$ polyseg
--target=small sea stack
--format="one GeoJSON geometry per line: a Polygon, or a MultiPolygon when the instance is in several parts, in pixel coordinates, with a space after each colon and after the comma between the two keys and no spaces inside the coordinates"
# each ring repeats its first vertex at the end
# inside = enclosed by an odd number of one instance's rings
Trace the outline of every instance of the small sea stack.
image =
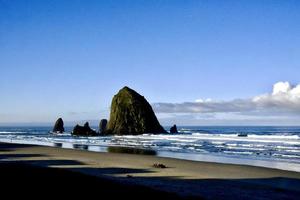
{"type": "Polygon", "coordinates": [[[107,128],[107,123],[108,123],[107,119],[103,119],[100,121],[99,128],[99,133],[101,134],[105,132],[107,128]]]}
{"type": "Polygon", "coordinates": [[[151,106],[144,97],[128,87],[124,87],[114,96],[112,102],[111,107],[110,118],[108,124],[108,130],[104,132],[107,134],[122,135],[137,135],[147,133],[151,133],[155,134],[162,133],[167,133],[160,124],[155,115],[151,106]]]}
{"type": "Polygon", "coordinates": [[[170,128],[170,133],[174,134],[177,133],[178,133],[177,127],[176,124],[174,125],[170,128]]]}
{"type": "Polygon", "coordinates": [[[63,133],[65,131],[64,127],[64,123],[62,119],[63,118],[59,118],[56,122],[53,128],[52,132],[55,133],[63,133]]]}
{"type": "Polygon", "coordinates": [[[90,128],[89,123],[87,122],[83,125],[85,126],[81,126],[77,124],[74,128],[72,132],[72,135],[79,136],[96,136],[97,134],[97,132],[90,128]]]}

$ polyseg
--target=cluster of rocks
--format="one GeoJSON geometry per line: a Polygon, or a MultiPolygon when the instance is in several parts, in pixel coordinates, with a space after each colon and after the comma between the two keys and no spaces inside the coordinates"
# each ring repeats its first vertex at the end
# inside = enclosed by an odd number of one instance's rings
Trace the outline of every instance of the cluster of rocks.
{"type": "MultiPolygon", "coordinates": [[[[110,120],[102,119],[100,122],[98,131],[91,129],[88,122],[85,123],[84,126],[76,125],[73,130],[71,134],[78,136],[85,136],[108,135],[135,135],[147,133],[157,134],[160,133],[167,133],[163,127],[160,124],[151,106],[144,97],[128,87],[124,87],[113,97],[111,105],[110,120]]],[[[53,129],[53,133],[61,133],[65,132],[63,119],[59,118],[56,122],[53,129]]],[[[178,133],[176,125],[175,125],[170,128],[170,133],[178,133]]]]}
{"type": "MultiPolygon", "coordinates": [[[[99,130],[98,132],[94,130],[91,128],[90,127],[89,123],[87,122],[82,126],[78,125],[78,124],[73,128],[72,135],[81,136],[96,136],[102,134],[106,131],[107,124],[107,120],[106,119],[102,119],[99,126],[99,130]]],[[[64,125],[62,118],[59,118],[56,122],[55,124],[52,132],[56,134],[64,133],[65,132],[64,125]]]]}
{"type": "Polygon", "coordinates": [[[166,165],[165,165],[161,163],[154,163],[153,166],[155,168],[163,168],[161,169],[167,168],[166,165]]]}
{"type": "Polygon", "coordinates": [[[74,128],[72,132],[73,135],[80,136],[96,136],[97,134],[97,132],[95,130],[91,129],[88,122],[87,122],[83,125],[85,126],[81,126],[77,124],[74,128]]]}

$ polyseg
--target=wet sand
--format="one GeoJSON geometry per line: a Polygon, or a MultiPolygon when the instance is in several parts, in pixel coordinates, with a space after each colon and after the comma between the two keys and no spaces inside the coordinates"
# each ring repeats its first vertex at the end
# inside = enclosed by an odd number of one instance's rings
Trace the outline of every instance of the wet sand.
{"type": "MultiPolygon", "coordinates": [[[[127,192],[128,197],[137,197],[140,191],[148,197],[163,197],[166,199],[186,198],[191,197],[209,199],[298,199],[300,192],[300,173],[281,170],[258,167],[182,160],[152,156],[126,154],[90,152],[82,150],[66,149],[51,147],[45,147],[29,145],[9,144],[0,143],[0,153],[1,177],[5,174],[8,178],[12,176],[14,181],[18,182],[19,179],[26,182],[26,176],[21,179],[22,175],[16,176],[15,171],[20,171],[28,172],[33,177],[39,177],[39,171],[44,170],[48,171],[40,174],[54,174],[65,174],[63,175],[56,175],[58,184],[62,180],[66,181],[65,176],[74,177],[67,180],[73,180],[62,185],[76,185],[76,192],[85,192],[83,193],[95,192],[94,187],[99,194],[107,192],[109,194],[113,191],[112,195],[117,194],[122,194],[122,190],[127,192]],[[153,167],[154,162],[164,164],[167,168],[162,169],[153,167]],[[91,189],[87,186],[93,182],[91,189]],[[23,170],[17,170],[18,167],[23,170]],[[107,186],[105,189],[103,185],[107,186]]],[[[47,185],[49,177],[35,181],[47,185]]]]}

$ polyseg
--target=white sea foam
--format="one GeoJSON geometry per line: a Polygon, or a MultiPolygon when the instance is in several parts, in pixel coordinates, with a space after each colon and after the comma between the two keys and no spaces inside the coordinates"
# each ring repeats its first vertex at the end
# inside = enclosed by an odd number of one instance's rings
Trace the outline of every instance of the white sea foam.
{"type": "Polygon", "coordinates": [[[253,154],[253,152],[241,151],[240,152],[236,151],[224,151],[224,153],[231,154],[240,154],[238,155],[243,154],[249,155],[253,154]]]}
{"type": "Polygon", "coordinates": [[[20,134],[25,133],[27,132],[13,131],[0,131],[0,134],[20,134]]]}
{"type": "Polygon", "coordinates": [[[298,140],[300,139],[298,135],[250,135],[252,134],[248,135],[249,138],[253,138],[268,139],[277,139],[292,140],[298,140]]]}
{"type": "Polygon", "coordinates": [[[300,158],[300,155],[292,155],[278,154],[273,154],[273,156],[283,157],[292,158],[300,158]]]}
{"type": "Polygon", "coordinates": [[[263,151],[267,149],[262,148],[248,147],[240,147],[234,146],[230,146],[226,148],[230,149],[243,150],[259,151],[263,151]]]}

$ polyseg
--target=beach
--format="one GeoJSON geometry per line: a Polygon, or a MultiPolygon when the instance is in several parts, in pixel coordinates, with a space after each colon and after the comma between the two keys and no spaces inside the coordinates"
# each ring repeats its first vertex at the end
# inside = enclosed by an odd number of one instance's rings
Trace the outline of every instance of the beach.
{"type": "Polygon", "coordinates": [[[40,1],[34,0],[0,0],[0,89],[1,93],[0,108],[0,165],[1,199],[69,199],[128,199],[175,200],[180,199],[233,200],[300,200],[300,61],[299,57],[300,51],[300,1],[291,0],[281,1],[224,1],[186,0],[171,1],[155,0],[149,1],[131,0],[91,1],[73,0],[40,1]]]}
{"type": "MultiPolygon", "coordinates": [[[[181,160],[172,158],[164,158],[148,155],[138,155],[118,153],[111,153],[91,152],[83,150],[67,149],[30,145],[0,143],[0,161],[2,169],[11,169],[4,166],[12,165],[16,168],[26,169],[29,173],[33,175],[42,169],[59,170],[59,173],[72,173],[67,176],[84,176],[87,181],[82,181],[74,182],[79,188],[82,183],[84,190],[81,192],[88,192],[88,180],[96,180],[115,185],[110,188],[118,188],[129,187],[125,192],[134,197],[139,195],[135,187],[141,187],[154,197],[163,196],[174,199],[178,198],[229,199],[297,199],[300,194],[300,173],[282,170],[250,166],[181,160]],[[167,168],[157,168],[152,166],[156,163],[165,165],[167,168]],[[35,170],[37,166],[39,170],[35,170]]],[[[7,176],[10,172],[17,182],[18,178],[14,171],[10,170],[6,173],[2,170],[7,176]]],[[[46,184],[47,179],[43,179],[42,184],[46,184]]],[[[57,183],[61,182],[63,178],[58,178],[57,183]]],[[[98,187],[98,193],[101,193],[101,186],[98,187]]],[[[103,189],[105,192],[110,191],[107,189],[103,189]]],[[[47,173],[58,173],[52,171],[47,173]]]]}
{"type": "MultiPolygon", "coordinates": [[[[103,152],[107,152],[107,148],[111,146],[117,146],[148,149],[156,151],[159,157],[166,157],[189,160],[235,164],[239,164],[279,169],[300,172],[300,127],[226,127],[212,126],[206,127],[200,126],[190,127],[188,126],[178,127],[179,133],[175,134],[152,134],[130,135],[119,135],[88,137],[72,136],[72,127],[65,127],[65,132],[62,134],[52,134],[48,132],[53,127],[33,127],[0,127],[0,142],[41,145],[44,146],[59,146],[63,148],[76,148],[77,146],[88,149],[90,151],[103,152]],[[240,134],[248,135],[243,137],[239,136],[240,134]]],[[[95,125],[93,129],[98,130],[95,125]]]]}

